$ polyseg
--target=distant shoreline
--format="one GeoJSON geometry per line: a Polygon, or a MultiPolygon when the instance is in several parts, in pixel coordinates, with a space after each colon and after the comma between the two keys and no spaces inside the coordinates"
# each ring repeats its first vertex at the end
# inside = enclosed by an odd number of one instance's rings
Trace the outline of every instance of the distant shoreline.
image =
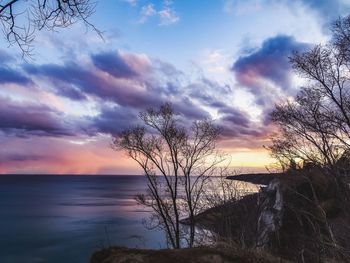
{"type": "Polygon", "coordinates": [[[241,181],[243,182],[247,182],[259,185],[268,185],[273,179],[281,177],[284,174],[280,173],[257,173],[253,174],[242,174],[231,176],[226,177],[226,179],[241,181]]]}

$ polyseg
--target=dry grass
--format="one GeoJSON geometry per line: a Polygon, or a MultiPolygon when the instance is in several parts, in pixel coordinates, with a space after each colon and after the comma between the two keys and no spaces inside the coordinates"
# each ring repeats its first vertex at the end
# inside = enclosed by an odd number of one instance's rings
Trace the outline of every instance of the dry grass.
{"type": "Polygon", "coordinates": [[[230,262],[239,263],[275,263],[280,262],[287,263],[288,261],[277,258],[270,255],[250,250],[242,250],[231,247],[202,247],[187,249],[169,249],[157,250],[133,249],[117,247],[106,249],[96,252],[92,255],[90,263],[232,263],[230,262]]]}

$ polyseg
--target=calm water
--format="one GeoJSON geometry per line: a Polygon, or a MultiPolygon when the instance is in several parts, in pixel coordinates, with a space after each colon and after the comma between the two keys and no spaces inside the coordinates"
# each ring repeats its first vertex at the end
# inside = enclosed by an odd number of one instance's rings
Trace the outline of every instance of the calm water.
{"type": "Polygon", "coordinates": [[[7,175],[0,175],[0,263],[34,263],[45,262],[54,263],[58,262],[77,263],[88,262],[91,254],[94,250],[110,245],[119,245],[131,247],[146,247],[159,248],[164,246],[163,234],[159,232],[147,230],[142,224],[142,218],[147,217],[148,212],[136,204],[133,198],[138,193],[144,192],[146,185],[145,178],[136,176],[60,176],[7,175]]]}

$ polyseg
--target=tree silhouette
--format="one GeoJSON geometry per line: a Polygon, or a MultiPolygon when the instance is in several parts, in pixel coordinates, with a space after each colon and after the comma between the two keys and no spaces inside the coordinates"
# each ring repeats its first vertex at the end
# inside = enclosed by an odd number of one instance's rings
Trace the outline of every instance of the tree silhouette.
{"type": "Polygon", "coordinates": [[[188,246],[192,247],[195,242],[195,216],[201,209],[201,198],[210,176],[216,172],[216,165],[223,161],[223,157],[216,149],[216,144],[220,131],[208,120],[197,121],[193,122],[191,129],[186,129],[180,126],[170,104],[163,104],[158,111],[151,108],[139,114],[145,126],[139,126],[123,131],[120,136],[114,139],[113,144],[116,150],[123,150],[141,166],[148,180],[148,192],[137,197],[139,203],[153,209],[153,214],[150,227],[159,227],[165,231],[169,245],[174,248],[180,248],[186,240],[188,246]],[[185,218],[189,219],[189,234],[185,233],[187,229],[180,225],[180,220],[185,218]]]}
{"type": "Polygon", "coordinates": [[[274,139],[271,147],[272,153],[284,166],[288,165],[291,161],[312,163],[335,170],[339,164],[339,160],[350,152],[350,28],[350,16],[337,20],[332,26],[333,39],[325,45],[318,45],[306,52],[302,53],[295,52],[290,60],[295,72],[306,80],[306,84],[301,90],[295,99],[277,105],[271,115],[272,119],[281,128],[281,136],[274,139]]]}

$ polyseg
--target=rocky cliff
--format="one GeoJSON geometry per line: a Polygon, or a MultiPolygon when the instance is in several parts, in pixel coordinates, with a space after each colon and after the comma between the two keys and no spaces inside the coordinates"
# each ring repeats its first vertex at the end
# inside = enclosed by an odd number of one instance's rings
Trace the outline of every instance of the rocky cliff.
{"type": "Polygon", "coordinates": [[[325,258],[336,260],[337,262],[349,260],[349,255],[350,226],[347,194],[340,188],[339,184],[331,175],[326,173],[320,169],[315,169],[311,171],[295,171],[283,177],[272,180],[266,188],[259,193],[258,203],[259,211],[258,215],[257,238],[256,246],[261,249],[281,256],[287,258],[302,262],[322,262],[325,258]]]}

